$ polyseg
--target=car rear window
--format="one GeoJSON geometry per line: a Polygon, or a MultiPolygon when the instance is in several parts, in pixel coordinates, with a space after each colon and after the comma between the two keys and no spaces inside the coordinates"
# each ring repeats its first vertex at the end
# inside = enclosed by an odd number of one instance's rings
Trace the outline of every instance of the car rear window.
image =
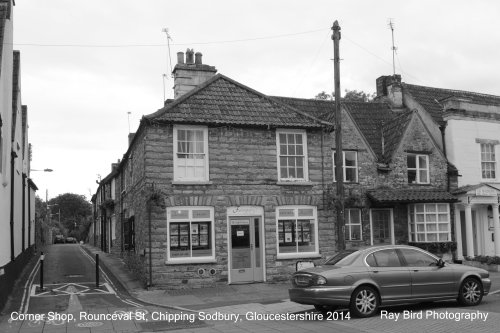
{"type": "Polygon", "coordinates": [[[352,264],[357,258],[359,255],[359,251],[343,251],[334,256],[325,262],[325,266],[326,265],[347,266],[352,264]]]}

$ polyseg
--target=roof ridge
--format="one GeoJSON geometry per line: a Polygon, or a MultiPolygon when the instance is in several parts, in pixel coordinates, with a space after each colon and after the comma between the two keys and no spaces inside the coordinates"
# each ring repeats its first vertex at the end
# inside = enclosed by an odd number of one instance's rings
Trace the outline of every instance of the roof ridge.
{"type": "Polygon", "coordinates": [[[469,94],[477,96],[489,97],[498,98],[500,99],[500,95],[487,94],[483,93],[476,92],[463,90],[455,89],[441,88],[426,86],[417,85],[413,84],[404,83],[402,84],[407,86],[414,87],[421,87],[419,88],[438,90],[444,91],[452,93],[462,93],[469,94]]]}

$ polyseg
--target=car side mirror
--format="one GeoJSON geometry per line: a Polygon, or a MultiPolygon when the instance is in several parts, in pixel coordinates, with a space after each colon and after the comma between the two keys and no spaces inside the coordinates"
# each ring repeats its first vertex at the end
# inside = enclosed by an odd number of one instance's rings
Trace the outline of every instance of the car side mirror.
{"type": "Polygon", "coordinates": [[[445,266],[445,263],[442,258],[439,258],[437,262],[437,267],[441,268],[445,266]]]}

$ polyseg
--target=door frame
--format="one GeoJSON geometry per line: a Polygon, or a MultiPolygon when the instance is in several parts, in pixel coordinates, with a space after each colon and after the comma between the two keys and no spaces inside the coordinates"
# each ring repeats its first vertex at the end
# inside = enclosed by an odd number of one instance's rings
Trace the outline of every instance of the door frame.
{"type": "Polygon", "coordinates": [[[263,282],[266,282],[266,263],[265,259],[266,249],[265,243],[264,216],[264,208],[260,206],[232,206],[227,208],[226,220],[227,230],[227,244],[228,259],[227,263],[228,279],[228,284],[232,284],[231,275],[231,264],[232,260],[231,249],[231,224],[230,222],[232,217],[247,217],[252,218],[257,217],[260,219],[259,232],[261,251],[261,264],[263,271],[263,282]]]}
{"type": "Polygon", "coordinates": [[[372,212],[375,210],[389,210],[390,214],[390,219],[389,223],[390,233],[391,242],[390,243],[391,245],[395,245],[394,221],[394,217],[393,208],[371,208],[369,212],[370,228],[370,245],[374,245],[373,240],[373,221],[372,212]]]}

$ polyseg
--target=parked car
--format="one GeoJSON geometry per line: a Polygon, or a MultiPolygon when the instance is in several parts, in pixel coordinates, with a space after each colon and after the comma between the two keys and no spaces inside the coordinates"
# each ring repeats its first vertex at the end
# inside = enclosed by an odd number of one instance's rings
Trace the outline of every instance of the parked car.
{"type": "Polygon", "coordinates": [[[67,237],[66,239],[66,243],[77,243],[77,242],[76,238],[72,237],[67,237]]]}
{"type": "Polygon", "coordinates": [[[54,244],[63,243],[65,243],[65,239],[63,235],[56,235],[54,239],[54,244]]]}
{"type": "Polygon", "coordinates": [[[446,263],[435,255],[415,247],[400,245],[372,247],[360,250],[343,251],[319,266],[298,271],[293,274],[292,279],[293,288],[289,290],[290,299],[297,303],[314,305],[316,309],[323,312],[348,307],[353,315],[359,317],[368,317],[376,314],[380,306],[447,300],[457,300],[461,305],[468,306],[479,305],[483,296],[488,294],[491,286],[488,271],[470,266],[446,263]]]}

